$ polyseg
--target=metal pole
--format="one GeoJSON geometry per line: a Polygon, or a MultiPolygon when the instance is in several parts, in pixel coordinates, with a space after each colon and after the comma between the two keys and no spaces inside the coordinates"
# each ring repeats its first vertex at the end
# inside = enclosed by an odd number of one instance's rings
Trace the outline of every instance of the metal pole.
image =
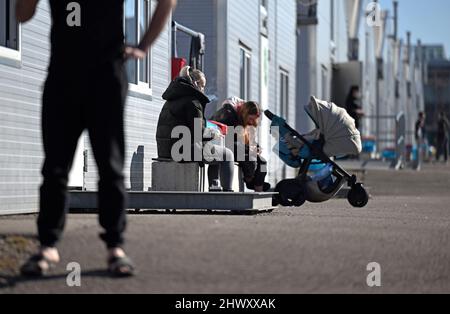
{"type": "Polygon", "coordinates": [[[380,154],[381,151],[380,143],[380,70],[377,68],[381,65],[381,61],[378,57],[377,59],[376,88],[376,132],[377,146],[377,150],[380,154]]]}
{"type": "Polygon", "coordinates": [[[173,58],[177,58],[178,57],[177,52],[177,23],[173,21],[172,24],[172,56],[173,58]]]}
{"type": "Polygon", "coordinates": [[[393,2],[394,10],[394,40],[397,40],[398,36],[398,0],[394,0],[393,2]]]}
{"type": "MultiPolygon", "coordinates": [[[[395,0],[393,1],[394,11],[394,23],[393,44],[393,49],[395,61],[397,68],[400,66],[400,62],[401,62],[397,49],[399,49],[398,46],[398,2],[399,1],[395,0]]],[[[399,84],[398,79],[398,71],[399,70],[395,69],[396,70],[394,74],[394,94],[395,109],[395,113],[398,114],[399,101],[398,88],[399,84]]]]}

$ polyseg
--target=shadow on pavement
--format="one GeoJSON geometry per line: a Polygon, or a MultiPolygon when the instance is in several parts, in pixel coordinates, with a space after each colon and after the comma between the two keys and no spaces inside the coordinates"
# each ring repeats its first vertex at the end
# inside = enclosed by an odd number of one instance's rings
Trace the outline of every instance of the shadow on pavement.
{"type": "MultiPolygon", "coordinates": [[[[274,210],[260,211],[250,211],[252,210],[244,211],[225,211],[203,210],[150,210],[141,209],[137,210],[128,210],[127,213],[129,215],[137,215],[135,216],[144,215],[153,215],[157,216],[170,215],[181,215],[208,216],[249,216],[261,214],[268,213],[272,212],[274,210]]],[[[97,214],[97,210],[70,210],[70,214],[90,214],[94,215],[97,214]]]]}
{"type": "MultiPolygon", "coordinates": [[[[11,275],[6,275],[0,274],[0,289],[10,288],[14,288],[18,285],[30,282],[34,282],[35,283],[40,282],[44,282],[56,280],[65,280],[69,274],[65,273],[63,274],[53,274],[47,275],[43,277],[29,277],[29,278],[18,275],[13,276],[11,275]]],[[[113,277],[106,271],[108,270],[100,269],[84,271],[81,273],[81,277],[85,278],[89,277],[94,278],[99,278],[120,279],[120,277],[113,277]]]]}

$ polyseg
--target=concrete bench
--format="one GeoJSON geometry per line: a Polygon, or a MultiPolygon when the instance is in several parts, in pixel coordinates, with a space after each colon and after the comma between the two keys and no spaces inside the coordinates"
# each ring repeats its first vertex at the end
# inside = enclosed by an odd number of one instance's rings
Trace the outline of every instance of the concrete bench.
{"type": "Polygon", "coordinates": [[[206,183],[205,180],[205,168],[200,166],[197,162],[185,163],[177,163],[170,159],[155,158],[157,159],[153,159],[152,168],[152,191],[163,192],[204,192],[206,183]]]}
{"type": "MultiPolygon", "coordinates": [[[[208,179],[206,175],[208,166],[202,167],[196,162],[184,163],[177,163],[170,159],[154,158],[152,165],[152,191],[161,192],[208,192],[208,179]]],[[[235,173],[233,185],[233,190],[236,192],[244,192],[245,188],[244,185],[242,172],[239,167],[235,164],[235,173]]]]}

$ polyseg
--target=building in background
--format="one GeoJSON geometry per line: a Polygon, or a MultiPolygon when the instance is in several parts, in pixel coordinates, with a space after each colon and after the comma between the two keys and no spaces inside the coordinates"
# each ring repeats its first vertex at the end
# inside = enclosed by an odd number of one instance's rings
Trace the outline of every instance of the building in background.
{"type": "MultiPolygon", "coordinates": [[[[427,117],[426,126],[429,137],[430,143],[436,145],[435,138],[436,140],[438,114],[442,111],[447,113],[447,117],[450,117],[450,61],[446,56],[444,45],[423,45],[421,48],[421,57],[425,66],[425,70],[426,80],[424,85],[425,93],[425,109],[427,117]]],[[[415,49],[420,51],[418,48],[415,49]]]]}
{"type": "Polygon", "coordinates": [[[409,41],[398,38],[396,16],[397,4],[394,0],[394,9],[377,7],[372,0],[298,0],[297,75],[298,86],[297,91],[298,106],[296,120],[297,128],[305,133],[313,127],[309,118],[301,109],[308,101],[310,94],[331,101],[345,108],[347,95],[352,84],[359,86],[362,94],[361,104],[365,113],[362,123],[361,131],[365,140],[370,140],[376,143],[378,155],[382,154],[384,150],[394,150],[396,145],[397,127],[396,119],[399,113],[404,113],[406,121],[406,145],[413,144],[412,133],[417,112],[423,110],[422,65],[421,60],[416,57],[409,41]],[[376,17],[378,23],[372,23],[376,17]]]}
{"type": "Polygon", "coordinates": [[[297,82],[297,99],[296,128],[302,132],[309,132],[314,127],[312,121],[302,108],[308,104],[311,95],[327,100],[331,100],[333,91],[333,74],[336,64],[348,61],[348,48],[350,44],[347,29],[349,28],[346,17],[347,3],[343,1],[321,0],[297,0],[297,82]]]}
{"type": "Polygon", "coordinates": [[[448,58],[446,53],[445,46],[441,44],[435,44],[433,45],[428,44],[421,46],[422,47],[417,46],[414,48],[418,51],[416,52],[421,54],[422,62],[428,63],[429,61],[433,61],[437,60],[438,61],[447,60],[448,58]]]}
{"type": "MultiPolygon", "coordinates": [[[[360,85],[362,93],[362,105],[367,117],[363,120],[362,133],[366,139],[374,138],[378,144],[378,153],[396,148],[398,129],[396,118],[402,113],[405,119],[404,145],[413,145],[414,123],[418,112],[424,110],[424,88],[426,93],[426,110],[428,114],[428,127],[432,133],[437,111],[450,109],[450,61],[446,60],[444,47],[438,45],[413,47],[408,36],[404,40],[397,35],[396,2],[393,9],[382,8],[380,23],[373,25],[369,23],[371,0],[179,0],[173,20],[205,35],[206,51],[203,66],[208,81],[207,93],[213,101],[207,109],[207,114],[211,115],[223,100],[231,96],[258,101],[262,107],[284,117],[301,132],[309,132],[315,126],[303,110],[311,94],[345,107],[345,99],[351,85],[360,85]]],[[[40,125],[42,87],[45,79],[50,50],[49,35],[51,18],[47,1],[40,1],[35,19],[21,26],[14,20],[13,0],[0,0],[0,177],[0,213],[12,212],[16,213],[35,212],[38,206],[38,189],[41,179],[40,170],[43,159],[40,125]]],[[[157,120],[163,104],[162,94],[171,81],[172,45],[170,21],[145,60],[127,62],[127,71],[130,85],[125,118],[126,128],[126,181],[128,189],[142,191],[151,187],[151,161],[157,155],[155,137],[157,120]]],[[[85,133],[81,138],[70,178],[70,185],[78,189],[97,190],[97,171],[88,138],[85,133]]],[[[142,34],[157,0],[124,0],[124,26],[127,44],[136,44],[142,34]]],[[[272,184],[294,175],[293,169],[287,168],[271,150],[274,143],[269,133],[270,122],[263,118],[259,139],[269,161],[269,179],[272,184]]],[[[189,56],[190,39],[180,34],[176,42],[179,56],[189,56]]]]}

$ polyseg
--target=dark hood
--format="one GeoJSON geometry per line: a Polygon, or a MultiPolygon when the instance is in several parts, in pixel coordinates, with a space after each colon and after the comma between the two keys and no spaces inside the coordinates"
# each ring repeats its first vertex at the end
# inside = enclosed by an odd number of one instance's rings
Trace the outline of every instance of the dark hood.
{"type": "Polygon", "coordinates": [[[190,98],[198,100],[202,105],[202,106],[206,106],[210,101],[208,97],[203,93],[194,87],[187,79],[183,78],[178,78],[171,82],[171,83],[167,89],[162,96],[163,99],[167,101],[173,101],[178,100],[182,98],[190,98]]]}

